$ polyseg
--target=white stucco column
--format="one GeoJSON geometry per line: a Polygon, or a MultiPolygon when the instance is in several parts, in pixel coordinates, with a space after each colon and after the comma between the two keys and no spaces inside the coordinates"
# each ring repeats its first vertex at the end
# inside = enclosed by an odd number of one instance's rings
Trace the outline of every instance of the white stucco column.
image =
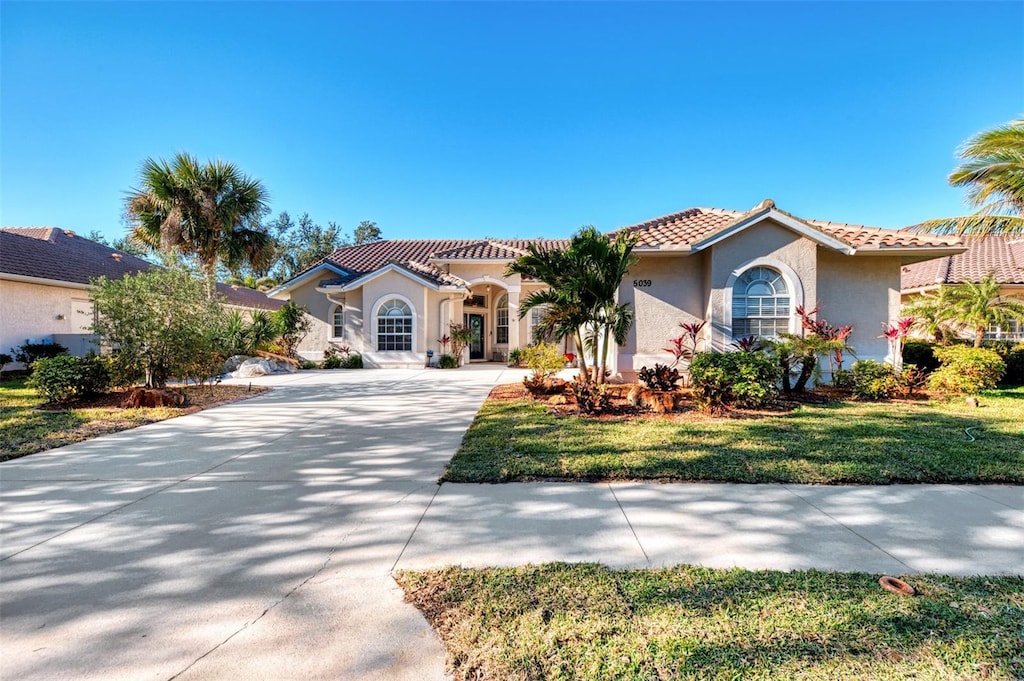
{"type": "Polygon", "coordinates": [[[519,317],[520,307],[520,294],[521,288],[518,286],[509,286],[508,291],[509,315],[508,346],[509,350],[515,349],[521,347],[520,336],[520,321],[519,317]]]}

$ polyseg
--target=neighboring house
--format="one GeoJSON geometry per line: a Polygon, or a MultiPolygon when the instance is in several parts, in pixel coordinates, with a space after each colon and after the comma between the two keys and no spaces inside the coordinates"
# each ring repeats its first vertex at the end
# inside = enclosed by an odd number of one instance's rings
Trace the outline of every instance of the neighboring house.
{"type": "MultiPolygon", "coordinates": [[[[969,237],[964,239],[966,250],[962,253],[920,263],[905,266],[902,271],[902,294],[904,302],[908,302],[915,296],[936,290],[940,285],[956,285],[968,282],[977,283],[991,273],[999,283],[1001,295],[1024,299],[1024,235],[1009,236],[969,237]]],[[[1006,328],[995,326],[988,330],[985,339],[1024,340],[1024,323],[1013,321],[1006,328]]]]}
{"type": "MultiPolygon", "coordinates": [[[[10,348],[19,346],[28,341],[61,343],[74,354],[82,355],[95,347],[90,331],[94,316],[89,280],[100,277],[118,278],[157,266],[146,261],[82,237],[71,231],[47,227],[0,228],[0,352],[9,353],[10,348]]],[[[266,297],[262,292],[218,283],[218,290],[231,306],[244,310],[279,308],[283,303],[266,297]]]]}
{"type": "MultiPolygon", "coordinates": [[[[737,338],[754,334],[767,337],[800,330],[795,306],[821,307],[820,315],[835,324],[855,325],[850,341],[861,358],[885,359],[889,345],[880,336],[883,324],[899,316],[902,266],[964,251],[959,239],[796,218],[767,200],[748,212],[697,207],[625,228],[640,235],[635,252],[640,259],[620,286],[619,300],[634,305],[636,322],[625,344],[611,352],[613,370],[629,380],[641,366],[672,361],[664,349],[682,321],[707,320],[703,347],[724,350],[737,338]]],[[[566,246],[566,240],[419,240],[378,242],[339,249],[319,263],[267,294],[307,306],[315,326],[298,350],[309,359],[319,359],[328,344],[345,345],[363,354],[367,366],[424,366],[428,349],[440,353],[439,340],[451,323],[465,323],[475,331],[470,360],[501,360],[509,350],[529,344],[536,315],[517,321],[522,299],[543,285],[503,273],[531,242],[546,248],[566,246]]]]}

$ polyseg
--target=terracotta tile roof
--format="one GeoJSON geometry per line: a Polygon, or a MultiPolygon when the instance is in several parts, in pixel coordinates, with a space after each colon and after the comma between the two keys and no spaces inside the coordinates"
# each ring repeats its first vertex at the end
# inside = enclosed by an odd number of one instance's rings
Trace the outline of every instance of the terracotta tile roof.
{"type": "MultiPolygon", "coordinates": [[[[67,231],[49,227],[0,228],[0,272],[9,274],[76,284],[88,284],[91,279],[106,276],[111,279],[150,269],[156,265],[67,231]]],[[[234,287],[224,284],[217,284],[218,291],[233,305],[251,308],[277,309],[284,303],[267,298],[262,292],[242,287],[234,287]]]]}
{"type": "Polygon", "coordinates": [[[447,260],[514,260],[527,253],[527,247],[531,244],[536,244],[544,248],[565,248],[569,243],[568,239],[535,239],[533,240],[484,240],[475,242],[469,245],[438,252],[433,255],[434,259],[447,260]]]}
{"type": "MultiPolygon", "coordinates": [[[[748,216],[761,211],[760,207],[751,211],[743,212],[724,209],[697,207],[657,218],[623,228],[641,233],[638,248],[654,248],[666,246],[690,246],[698,243],[733,225],[748,216]]],[[[860,249],[956,246],[960,242],[956,237],[931,235],[827,221],[803,219],[775,208],[775,210],[804,223],[852,247],[860,249]]]]}
{"type": "Polygon", "coordinates": [[[1005,284],[1024,284],[1024,236],[991,236],[984,238],[965,238],[964,243],[968,249],[963,253],[903,267],[901,286],[904,290],[941,284],[954,284],[979,281],[990,273],[995,275],[998,282],[1005,284]]]}

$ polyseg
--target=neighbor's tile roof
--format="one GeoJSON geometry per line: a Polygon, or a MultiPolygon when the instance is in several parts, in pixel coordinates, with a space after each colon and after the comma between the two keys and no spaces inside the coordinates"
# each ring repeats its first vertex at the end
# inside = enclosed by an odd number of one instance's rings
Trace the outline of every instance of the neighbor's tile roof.
{"type": "MultiPolygon", "coordinates": [[[[77,284],[89,284],[90,280],[102,276],[115,279],[157,266],[146,261],[77,235],[70,231],[49,227],[0,227],[0,272],[9,274],[77,284]]],[[[231,304],[243,307],[273,309],[281,307],[283,302],[270,299],[262,292],[247,288],[218,283],[217,290],[231,304]]]]}
{"type": "Polygon", "coordinates": [[[520,240],[483,240],[474,242],[468,245],[438,252],[432,256],[437,259],[450,260],[473,260],[477,259],[496,260],[514,260],[526,254],[529,245],[534,244],[544,248],[565,248],[569,243],[568,239],[544,239],[520,240]]]}
{"type": "MultiPolygon", "coordinates": [[[[758,210],[744,212],[715,208],[692,208],[653,219],[624,228],[638,233],[640,237],[638,248],[653,248],[661,246],[688,246],[701,242],[758,210]]],[[[957,237],[931,235],[826,221],[804,219],[776,209],[779,212],[794,218],[852,247],[873,249],[919,247],[941,247],[958,245],[957,237]]]]}
{"type": "Polygon", "coordinates": [[[0,228],[0,272],[43,279],[80,284],[88,284],[90,279],[100,277],[118,278],[152,267],[150,263],[128,254],[119,253],[113,249],[70,232],[50,227],[44,228],[31,227],[27,228],[0,228]]]}
{"type": "Polygon", "coordinates": [[[910,289],[941,284],[957,284],[967,282],[977,282],[991,273],[1002,284],[1024,284],[1024,236],[991,236],[983,238],[965,238],[966,251],[960,254],[905,266],[902,273],[901,288],[910,289]]]}

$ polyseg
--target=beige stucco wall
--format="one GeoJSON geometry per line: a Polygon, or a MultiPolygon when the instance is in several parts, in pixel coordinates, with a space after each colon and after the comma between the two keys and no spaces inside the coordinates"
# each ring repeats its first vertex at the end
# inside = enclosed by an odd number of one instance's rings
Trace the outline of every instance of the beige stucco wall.
{"type": "Polygon", "coordinates": [[[704,288],[704,258],[700,255],[688,256],[676,255],[672,256],[642,256],[638,264],[633,266],[619,288],[619,303],[631,303],[636,314],[635,323],[624,345],[619,348],[615,369],[627,377],[643,366],[651,366],[655,363],[670,363],[673,357],[664,350],[670,338],[679,335],[678,323],[700,321],[704,315],[706,295],[704,288]]]}
{"type": "MultiPolygon", "coordinates": [[[[727,349],[732,341],[731,328],[731,311],[732,285],[737,273],[761,264],[781,271],[790,286],[793,306],[802,304],[809,309],[816,305],[818,272],[816,243],[770,221],[766,221],[749,228],[711,247],[709,330],[711,346],[718,351],[727,349]]],[[[795,333],[798,329],[794,320],[790,330],[795,333]]]]}
{"type": "Polygon", "coordinates": [[[819,319],[824,319],[836,326],[853,325],[854,329],[848,342],[856,350],[856,358],[882,361],[888,359],[888,342],[881,336],[884,324],[898,318],[900,313],[900,278],[901,262],[898,257],[846,256],[821,248],[819,258],[820,275],[818,289],[819,319]]]}
{"type": "Polygon", "coordinates": [[[330,312],[333,305],[325,295],[315,290],[320,279],[314,278],[289,292],[291,300],[298,305],[306,307],[311,324],[311,330],[300,343],[297,350],[302,357],[314,361],[319,361],[323,359],[323,353],[328,345],[331,334],[330,317],[330,312]]]}
{"type": "Polygon", "coordinates": [[[5,280],[0,280],[0,352],[11,354],[10,348],[19,346],[29,339],[39,342],[44,339],[51,340],[54,334],[82,336],[80,344],[75,338],[61,338],[57,339],[74,353],[82,354],[93,346],[85,341],[93,321],[93,307],[88,290],[75,288],[5,280]]]}

